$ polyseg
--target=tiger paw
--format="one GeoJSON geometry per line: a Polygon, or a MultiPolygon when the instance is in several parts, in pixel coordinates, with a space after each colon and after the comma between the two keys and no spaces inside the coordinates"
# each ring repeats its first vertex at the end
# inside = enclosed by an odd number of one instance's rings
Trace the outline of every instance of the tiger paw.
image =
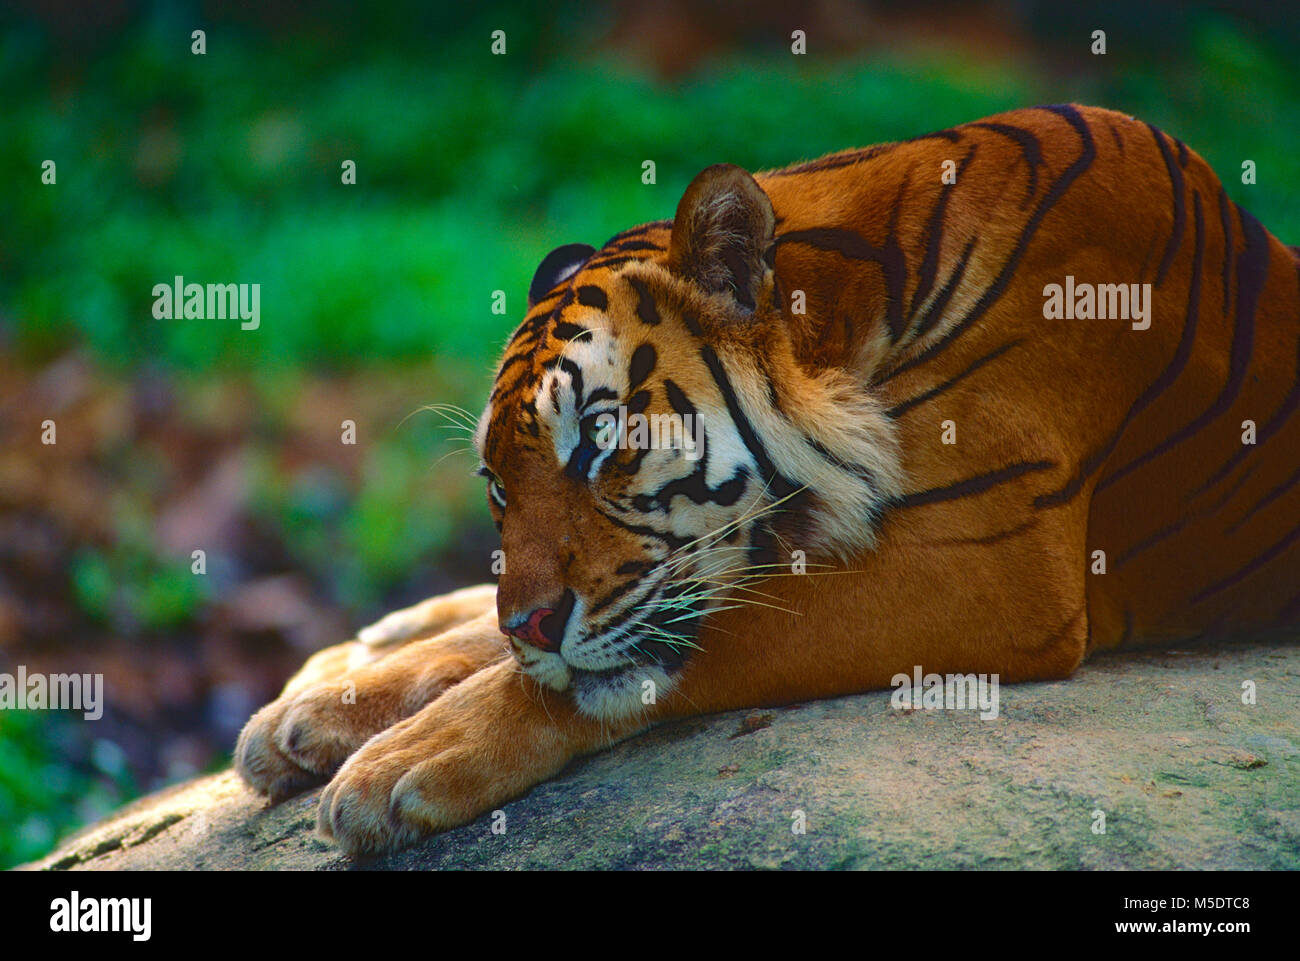
{"type": "Polygon", "coordinates": [[[427,747],[436,754],[419,760],[403,751],[395,751],[394,738],[401,739],[400,732],[390,731],[375,737],[373,751],[368,746],[346,763],[322,793],[318,813],[318,831],[354,857],[375,854],[403,847],[420,838],[469,820],[478,812],[463,794],[456,804],[449,804],[456,783],[457,751],[427,747]]]}
{"type": "Polygon", "coordinates": [[[393,850],[424,836],[468,822],[558,772],[569,759],[592,748],[601,734],[601,725],[577,718],[570,703],[518,676],[518,666],[512,660],[484,669],[414,715],[369,740],[341,768],[322,794],[318,815],[318,831],[354,856],[393,850]]]}
{"type": "Polygon", "coordinates": [[[235,769],[249,786],[276,802],[324,781],[371,733],[349,714],[350,687],[344,682],[328,682],[280,699],[265,707],[252,717],[241,732],[234,753],[235,769]]]}
{"type": "Polygon", "coordinates": [[[508,656],[496,627],[495,612],[490,612],[435,638],[413,642],[375,661],[371,661],[323,683],[298,685],[296,677],[279,699],[255,714],[242,732],[235,753],[235,768],[251,787],[276,801],[325,780],[354,752],[371,738],[414,714],[476,672],[508,656]]]}
{"type": "MultiPolygon", "coordinates": [[[[404,847],[421,837],[464,823],[517,793],[514,775],[529,764],[526,750],[503,751],[499,735],[509,736],[494,723],[490,703],[481,712],[467,716],[436,701],[418,714],[375,736],[348,760],[322,793],[318,814],[318,831],[355,857],[404,847]]],[[[549,775],[547,769],[525,778],[526,786],[549,775]]]]}

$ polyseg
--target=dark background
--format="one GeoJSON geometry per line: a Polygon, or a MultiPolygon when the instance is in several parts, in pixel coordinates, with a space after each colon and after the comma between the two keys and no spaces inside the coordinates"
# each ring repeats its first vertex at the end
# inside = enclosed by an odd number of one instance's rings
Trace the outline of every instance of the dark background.
{"type": "Polygon", "coordinates": [[[388,609],[458,585],[487,580],[494,540],[464,429],[425,404],[455,404],[478,416],[498,350],[522,314],[527,283],[540,257],[562,242],[601,243],[620,228],[671,215],[685,184],[704,166],[725,160],[760,170],[851,146],[904,138],[1013,107],[1073,100],[1127,110],[1181,138],[1216,166],[1232,196],[1287,242],[1300,243],[1300,18],[1291,4],[810,2],[645,3],[347,4],[254,3],[22,2],[0,12],[0,671],[104,672],[107,707],[100,722],[49,712],[0,711],[0,868],[44,854],[60,835],[145,790],[225,764],[239,727],[314,648],[341,640],[388,609]],[[190,281],[261,283],[261,329],[245,333],[234,320],[154,320],[152,288],[180,274],[190,281]],[[207,551],[207,575],[190,574],[190,551],[207,551]],[[39,443],[44,419],[56,420],[58,445],[39,443]],[[507,55],[489,53],[494,29],[507,31],[507,55]],[[357,185],[340,183],[342,160],[357,162],[357,185]],[[1241,184],[1242,160],[1257,162],[1258,184],[1241,184]],[[57,185],[40,183],[43,160],[57,161],[57,185]],[[791,54],[792,30],[807,32],[807,55],[791,54]],[[358,443],[340,443],[342,420],[357,422],[358,443]],[[491,313],[492,291],[506,290],[508,314],[491,313]],[[206,30],[206,55],[191,54],[192,30],[206,30]],[[643,160],[657,162],[657,184],[641,183],[643,160]],[[1090,53],[1095,29],[1106,30],[1107,54],[1090,53]]]}

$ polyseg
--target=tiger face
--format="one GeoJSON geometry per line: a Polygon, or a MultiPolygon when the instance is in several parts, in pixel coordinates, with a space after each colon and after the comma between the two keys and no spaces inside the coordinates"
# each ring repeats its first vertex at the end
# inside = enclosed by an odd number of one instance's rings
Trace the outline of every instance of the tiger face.
{"type": "Polygon", "coordinates": [[[599,251],[578,244],[560,248],[543,260],[530,287],[528,315],[509,343],[475,437],[505,558],[497,595],[499,623],[526,673],[553,690],[572,689],[580,709],[596,717],[617,717],[640,709],[647,680],[662,694],[697,644],[703,617],[739,601],[754,580],[787,570],[794,550],[843,556],[870,542],[877,513],[898,488],[897,458],[887,421],[864,393],[834,371],[806,374],[795,358],[772,264],[774,217],[770,201],[754,179],[740,168],[720,164],[703,171],[683,196],[673,225],[654,224],[618,235],[599,251]]]}

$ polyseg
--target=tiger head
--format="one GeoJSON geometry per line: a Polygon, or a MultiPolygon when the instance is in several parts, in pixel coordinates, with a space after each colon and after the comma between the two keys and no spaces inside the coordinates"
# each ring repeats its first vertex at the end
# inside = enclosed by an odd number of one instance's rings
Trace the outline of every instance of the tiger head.
{"type": "Polygon", "coordinates": [[[581,711],[608,718],[639,709],[647,679],[663,694],[697,643],[701,621],[712,611],[746,602],[754,579],[791,573],[793,563],[848,558],[871,545],[878,512],[900,490],[896,446],[889,422],[853,371],[812,366],[798,356],[786,289],[777,277],[772,203],[753,177],[738,167],[718,164],[703,171],[686,190],[672,223],[655,223],[618,234],[599,251],[584,245],[563,246],[544,258],[530,286],[528,314],[510,341],[474,436],[505,558],[497,593],[499,622],[525,672],[556,691],[571,688],[581,711]]]}

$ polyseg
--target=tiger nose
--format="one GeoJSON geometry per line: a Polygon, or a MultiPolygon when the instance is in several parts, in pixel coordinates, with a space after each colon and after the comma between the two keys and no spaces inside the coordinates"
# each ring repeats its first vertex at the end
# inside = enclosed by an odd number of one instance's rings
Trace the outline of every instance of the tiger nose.
{"type": "Polygon", "coordinates": [[[503,632],[541,650],[551,652],[558,651],[563,633],[563,623],[557,623],[558,619],[554,617],[555,611],[550,608],[539,608],[526,615],[519,615],[512,619],[512,623],[502,625],[503,632]]]}
{"type": "MultiPolygon", "coordinates": [[[[499,621],[501,630],[506,634],[545,652],[558,652],[565,635],[567,626],[577,607],[577,599],[573,590],[565,588],[559,598],[552,606],[536,608],[529,613],[503,613],[499,621]]],[[[502,595],[498,591],[498,604],[502,602],[502,595]]]]}

